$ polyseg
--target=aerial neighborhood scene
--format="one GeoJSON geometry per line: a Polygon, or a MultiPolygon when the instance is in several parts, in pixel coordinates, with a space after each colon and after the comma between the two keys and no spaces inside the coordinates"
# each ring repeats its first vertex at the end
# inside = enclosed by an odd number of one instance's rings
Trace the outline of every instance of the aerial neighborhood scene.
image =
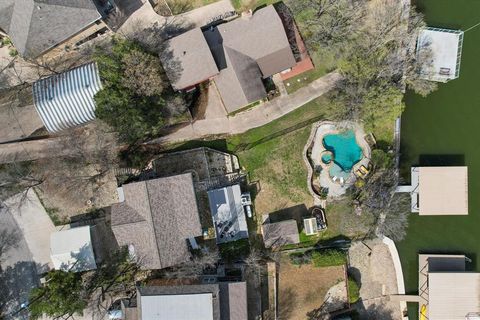
{"type": "Polygon", "coordinates": [[[89,320],[480,320],[480,170],[480,145],[476,132],[480,116],[480,0],[0,0],[0,319],[89,320]]]}

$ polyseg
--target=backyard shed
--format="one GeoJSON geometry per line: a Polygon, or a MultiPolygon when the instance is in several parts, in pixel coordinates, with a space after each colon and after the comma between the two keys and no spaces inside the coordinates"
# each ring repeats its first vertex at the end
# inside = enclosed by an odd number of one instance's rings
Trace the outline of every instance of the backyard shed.
{"type": "Polygon", "coordinates": [[[60,74],[53,75],[49,77],[39,80],[33,84],[33,94],[35,107],[44,125],[49,132],[55,132],[79,125],[95,119],[95,104],[94,97],[97,92],[102,89],[98,68],[96,63],[89,63],[60,74]]]}
{"type": "Polygon", "coordinates": [[[248,238],[248,229],[245,214],[241,200],[241,192],[240,185],[235,185],[208,191],[209,204],[215,229],[216,240],[218,244],[248,238]]]}
{"type": "Polygon", "coordinates": [[[97,268],[91,239],[90,226],[82,226],[84,227],[70,228],[52,233],[50,239],[50,246],[51,258],[55,269],[60,270],[78,272],[91,270],[97,268]]]}
{"type": "Polygon", "coordinates": [[[265,247],[269,248],[272,247],[278,247],[289,244],[297,244],[300,242],[297,223],[295,220],[292,219],[283,221],[271,223],[266,223],[262,225],[262,231],[265,247]]]}

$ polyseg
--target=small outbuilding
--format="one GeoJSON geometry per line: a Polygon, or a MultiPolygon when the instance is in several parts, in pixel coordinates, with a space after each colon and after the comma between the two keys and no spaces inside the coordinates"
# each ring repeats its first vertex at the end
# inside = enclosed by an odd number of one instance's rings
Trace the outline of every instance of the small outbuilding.
{"type": "Polygon", "coordinates": [[[262,231],[264,242],[265,247],[269,248],[272,247],[278,247],[283,246],[289,244],[297,244],[300,242],[297,223],[295,220],[292,219],[283,221],[271,223],[266,223],[262,225],[262,231]]]}
{"type": "Polygon", "coordinates": [[[208,196],[215,232],[217,244],[248,238],[248,228],[241,197],[242,195],[240,185],[235,185],[208,191],[208,196]]]}
{"type": "Polygon", "coordinates": [[[68,71],[45,78],[39,80],[33,84],[33,94],[35,107],[44,125],[49,132],[56,132],[89,122],[95,119],[95,111],[96,105],[94,99],[95,94],[102,88],[98,67],[96,63],[89,63],[68,71]]]}
{"type": "Polygon", "coordinates": [[[420,72],[423,77],[428,80],[442,82],[446,82],[459,77],[461,57],[463,42],[464,32],[460,30],[454,30],[435,28],[430,27],[421,31],[417,43],[417,55],[420,60],[424,60],[425,64],[420,72]]]}
{"type": "Polygon", "coordinates": [[[67,229],[52,233],[50,239],[50,245],[51,259],[56,270],[60,270],[78,272],[91,270],[97,268],[95,258],[91,237],[91,230],[90,226],[86,226],[75,228],[71,228],[66,225],[67,229]]]}

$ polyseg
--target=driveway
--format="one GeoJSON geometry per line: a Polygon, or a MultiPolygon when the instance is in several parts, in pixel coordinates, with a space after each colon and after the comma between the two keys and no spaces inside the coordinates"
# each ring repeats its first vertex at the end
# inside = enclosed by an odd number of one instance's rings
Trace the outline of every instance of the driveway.
{"type": "Polygon", "coordinates": [[[8,199],[5,203],[11,216],[13,217],[25,241],[33,259],[37,265],[39,272],[44,272],[53,267],[50,257],[50,234],[56,230],[54,225],[51,220],[34,191],[31,189],[25,194],[19,194],[8,199]]]}
{"type": "Polygon", "coordinates": [[[27,314],[17,313],[21,308],[21,304],[27,301],[31,289],[39,285],[39,277],[37,274],[35,263],[21,230],[8,208],[4,207],[0,209],[0,231],[1,237],[0,241],[4,242],[12,241],[15,243],[7,247],[4,253],[0,258],[0,306],[5,305],[4,309],[0,311],[5,314],[7,319],[16,318],[27,318],[27,314]]]}
{"type": "Polygon", "coordinates": [[[8,102],[0,104],[0,143],[22,139],[29,136],[37,130],[43,127],[43,124],[38,114],[35,109],[34,105],[30,105],[19,107],[17,101],[12,102],[8,102]]]}

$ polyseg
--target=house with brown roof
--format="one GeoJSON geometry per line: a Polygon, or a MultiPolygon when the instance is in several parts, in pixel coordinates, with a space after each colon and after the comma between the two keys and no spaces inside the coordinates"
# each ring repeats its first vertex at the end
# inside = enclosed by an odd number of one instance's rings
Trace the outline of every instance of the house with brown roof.
{"type": "Polygon", "coordinates": [[[294,56],[281,19],[274,6],[270,5],[256,11],[253,15],[246,15],[234,20],[203,31],[203,38],[199,35],[200,29],[185,33],[167,41],[161,55],[161,60],[174,89],[187,89],[207,79],[213,79],[220,94],[223,104],[229,113],[234,112],[251,103],[266,98],[267,94],[263,80],[276,74],[289,70],[297,63],[294,56]],[[209,52],[205,51],[208,46],[209,52]]]}
{"type": "Polygon", "coordinates": [[[192,245],[196,242],[194,238],[202,235],[202,232],[191,172],[173,176],[126,184],[119,188],[119,195],[120,203],[113,205],[111,209],[111,223],[113,232],[120,246],[127,246],[131,255],[136,257],[144,269],[160,269],[170,267],[188,261],[191,256],[188,245],[189,241],[192,245]]]}

